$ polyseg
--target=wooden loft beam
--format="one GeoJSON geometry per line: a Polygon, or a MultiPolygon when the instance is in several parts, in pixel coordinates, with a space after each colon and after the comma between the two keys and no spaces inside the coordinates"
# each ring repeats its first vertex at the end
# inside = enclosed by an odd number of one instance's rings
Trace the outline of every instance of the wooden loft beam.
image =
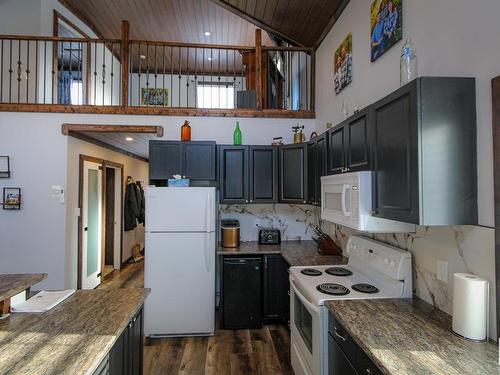
{"type": "Polygon", "coordinates": [[[273,33],[280,37],[283,40],[288,43],[301,47],[305,47],[304,45],[280,32],[276,29],[270,26],[251,16],[230,4],[226,3],[225,1],[219,0],[209,0],[212,2],[220,6],[234,14],[259,27],[271,33],[273,33]]]}
{"type": "Polygon", "coordinates": [[[62,126],[62,134],[68,135],[72,132],[110,132],[114,133],[118,132],[129,133],[141,133],[156,134],[157,137],[162,137],[164,133],[164,128],[161,126],[135,125],[127,126],[129,125],[106,125],[84,124],[72,124],[64,123],[62,126]]]}

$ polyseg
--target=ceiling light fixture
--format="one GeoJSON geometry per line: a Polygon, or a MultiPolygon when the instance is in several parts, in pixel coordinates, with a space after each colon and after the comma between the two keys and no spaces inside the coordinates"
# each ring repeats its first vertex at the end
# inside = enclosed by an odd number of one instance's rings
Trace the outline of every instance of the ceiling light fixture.
{"type": "Polygon", "coordinates": [[[144,60],[146,59],[146,56],[141,54],[140,57],[143,61],[144,60]]]}
{"type": "Polygon", "coordinates": [[[206,36],[210,36],[211,34],[211,32],[207,31],[205,31],[204,34],[206,36]]]}
{"type": "Polygon", "coordinates": [[[207,61],[211,61],[214,59],[211,57],[206,58],[209,60],[207,61]]]}
{"type": "Polygon", "coordinates": [[[134,140],[133,139],[132,137],[127,137],[125,138],[127,142],[128,140],[129,142],[134,140]]]}

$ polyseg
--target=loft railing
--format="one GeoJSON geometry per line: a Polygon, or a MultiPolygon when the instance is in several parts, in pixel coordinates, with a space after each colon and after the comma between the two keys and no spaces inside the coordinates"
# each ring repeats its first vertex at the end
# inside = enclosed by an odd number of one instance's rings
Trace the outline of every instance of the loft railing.
{"type": "Polygon", "coordinates": [[[128,23],[124,20],[121,39],[87,39],[54,37],[0,36],[0,110],[110,113],[232,115],[291,117],[314,117],[314,52],[310,49],[291,47],[267,47],[261,45],[260,29],[256,31],[256,46],[228,46],[132,40],[128,39],[128,23]]]}

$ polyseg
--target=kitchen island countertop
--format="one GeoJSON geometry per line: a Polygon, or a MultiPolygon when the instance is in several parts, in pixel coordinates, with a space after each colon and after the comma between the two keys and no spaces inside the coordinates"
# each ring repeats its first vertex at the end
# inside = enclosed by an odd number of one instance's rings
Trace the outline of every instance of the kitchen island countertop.
{"type": "Polygon", "coordinates": [[[371,299],[326,301],[326,305],[330,311],[352,337],[384,374],[399,375],[427,375],[500,374],[498,363],[498,349],[494,343],[476,343],[463,338],[451,332],[451,316],[433,307],[429,304],[415,297],[411,299],[371,299]]]}
{"type": "Polygon", "coordinates": [[[38,273],[36,274],[0,274],[0,301],[7,299],[29,288],[33,285],[47,278],[47,273],[38,273]]]}
{"type": "Polygon", "coordinates": [[[130,289],[113,289],[79,290],[63,302],[46,313],[15,313],[0,322],[0,373],[13,375],[58,374],[70,374],[75,375],[92,374],[103,360],[135,314],[139,311],[149,293],[149,289],[130,289]]]}
{"type": "Polygon", "coordinates": [[[305,240],[307,241],[284,241],[277,245],[262,245],[255,241],[247,242],[241,242],[240,246],[236,248],[225,248],[219,245],[217,251],[217,255],[253,255],[276,254],[281,254],[283,258],[287,261],[290,266],[307,266],[330,265],[338,265],[347,263],[347,258],[343,256],[322,255],[318,253],[317,246],[314,241],[305,240]]]}

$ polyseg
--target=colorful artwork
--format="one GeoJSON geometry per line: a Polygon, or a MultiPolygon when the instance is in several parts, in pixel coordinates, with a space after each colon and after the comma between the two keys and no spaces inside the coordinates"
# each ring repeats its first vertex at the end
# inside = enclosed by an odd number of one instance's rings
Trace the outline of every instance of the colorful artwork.
{"type": "Polygon", "coordinates": [[[335,52],[334,59],[334,81],[335,93],[339,94],[342,89],[349,84],[352,80],[352,33],[349,33],[342,43],[340,45],[335,52]]]}
{"type": "Polygon", "coordinates": [[[150,106],[168,106],[168,89],[164,88],[142,88],[141,93],[141,105],[150,106]]]}
{"type": "Polygon", "coordinates": [[[3,191],[3,208],[6,210],[18,210],[20,209],[21,201],[21,189],[19,188],[4,188],[3,191]]]}
{"type": "Polygon", "coordinates": [[[384,53],[400,40],[402,39],[402,0],[374,0],[371,6],[371,61],[374,62],[384,53]]]}

